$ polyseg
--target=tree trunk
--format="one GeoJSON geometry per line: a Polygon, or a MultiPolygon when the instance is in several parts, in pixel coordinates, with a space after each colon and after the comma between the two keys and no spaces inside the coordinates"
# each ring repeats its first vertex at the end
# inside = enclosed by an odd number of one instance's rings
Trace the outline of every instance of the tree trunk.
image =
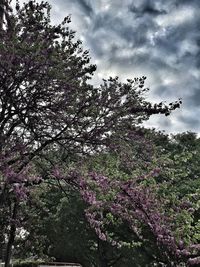
{"type": "Polygon", "coordinates": [[[99,263],[99,267],[108,267],[110,266],[108,260],[106,256],[106,252],[104,248],[104,245],[101,240],[98,239],[98,249],[99,263]]]}
{"type": "Polygon", "coordinates": [[[106,259],[101,258],[99,263],[99,267],[109,267],[109,266],[106,259]]]}
{"type": "Polygon", "coordinates": [[[5,267],[9,267],[12,253],[12,248],[14,243],[16,232],[16,224],[17,214],[18,204],[17,199],[14,204],[13,210],[12,213],[10,229],[9,234],[8,241],[5,254],[5,267]]]}
{"type": "Polygon", "coordinates": [[[10,19],[9,12],[13,10],[12,9],[10,5],[10,1],[6,0],[0,0],[0,31],[3,30],[4,22],[8,25],[6,25],[8,31],[9,31],[11,27],[11,23],[10,19]]]}
{"type": "Polygon", "coordinates": [[[3,24],[4,10],[4,2],[1,0],[0,1],[0,30],[4,29],[3,28],[3,24]]]}

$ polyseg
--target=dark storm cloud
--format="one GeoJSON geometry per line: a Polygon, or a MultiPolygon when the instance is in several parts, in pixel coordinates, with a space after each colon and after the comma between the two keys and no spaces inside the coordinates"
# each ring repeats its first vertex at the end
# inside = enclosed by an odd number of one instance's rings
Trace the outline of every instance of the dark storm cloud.
{"type": "Polygon", "coordinates": [[[154,16],[159,15],[166,14],[166,11],[161,9],[156,8],[155,5],[155,0],[154,2],[150,1],[142,2],[142,4],[138,6],[135,5],[133,0],[133,2],[128,6],[129,11],[135,14],[136,16],[141,17],[145,15],[145,14],[154,16]]]}
{"type": "MultiPolygon", "coordinates": [[[[200,36],[198,36],[196,40],[196,44],[198,48],[198,50],[196,56],[196,66],[199,70],[200,68],[200,36]]],[[[199,20],[199,24],[200,26],[200,22],[199,20]]]]}
{"type": "Polygon", "coordinates": [[[192,1],[188,0],[175,0],[175,7],[179,7],[185,5],[187,6],[191,4],[195,7],[199,8],[200,5],[199,0],[190,0],[192,1]]]}
{"type": "Polygon", "coordinates": [[[185,131],[187,130],[188,131],[198,132],[199,134],[199,117],[198,115],[200,111],[200,109],[196,108],[190,108],[192,109],[188,111],[188,110],[183,112],[179,112],[179,113],[176,118],[176,123],[177,121],[178,127],[176,128],[180,128],[180,130],[184,127],[186,128],[185,131]]]}
{"type": "Polygon", "coordinates": [[[199,86],[195,88],[197,89],[195,90],[193,90],[193,92],[191,96],[189,97],[188,98],[188,105],[191,105],[191,107],[199,107],[200,109],[200,86],[199,84],[195,86],[199,86]]]}
{"type": "Polygon", "coordinates": [[[154,25],[152,25],[151,21],[146,20],[141,23],[137,25],[133,23],[127,24],[122,17],[110,17],[110,14],[101,14],[96,16],[92,23],[91,32],[88,32],[87,36],[87,40],[90,46],[93,50],[94,54],[100,55],[105,54],[109,59],[115,60],[115,55],[119,55],[122,45],[125,50],[128,44],[133,47],[131,48],[140,47],[148,42],[147,34],[150,24],[152,29],[155,29],[154,25]],[[103,45],[103,43],[107,45],[103,45]]]}
{"type": "Polygon", "coordinates": [[[91,4],[90,1],[86,0],[72,0],[74,1],[66,0],[57,0],[55,1],[53,0],[48,1],[52,4],[52,6],[56,5],[60,10],[60,12],[62,12],[64,11],[73,15],[75,12],[80,13],[80,12],[86,15],[87,16],[91,16],[93,12],[93,9],[91,4]],[[73,10],[73,14],[72,12],[73,10]]]}
{"type": "Polygon", "coordinates": [[[99,0],[48,0],[52,5],[52,10],[54,13],[54,20],[59,21],[68,14],[72,14],[72,26],[77,32],[77,36],[83,39],[84,47],[89,49],[93,61],[97,63],[97,70],[96,81],[100,82],[101,78],[116,74],[124,79],[129,77],[132,78],[136,75],[147,75],[147,84],[152,90],[148,97],[153,101],[160,101],[162,100],[173,101],[180,97],[184,100],[181,110],[176,112],[172,116],[165,118],[161,116],[155,117],[150,121],[150,125],[156,125],[162,129],[170,131],[185,131],[194,129],[200,132],[200,86],[200,0],[99,0]]]}
{"type": "Polygon", "coordinates": [[[93,9],[89,1],[85,0],[74,0],[74,2],[77,2],[80,7],[85,14],[89,16],[91,16],[93,13],[93,9]]]}
{"type": "MultiPolygon", "coordinates": [[[[199,119],[197,114],[195,113],[191,113],[193,114],[187,115],[179,116],[179,120],[183,122],[184,124],[188,126],[188,128],[198,128],[199,124],[199,119]]],[[[197,110],[198,113],[200,110],[197,110]]]]}

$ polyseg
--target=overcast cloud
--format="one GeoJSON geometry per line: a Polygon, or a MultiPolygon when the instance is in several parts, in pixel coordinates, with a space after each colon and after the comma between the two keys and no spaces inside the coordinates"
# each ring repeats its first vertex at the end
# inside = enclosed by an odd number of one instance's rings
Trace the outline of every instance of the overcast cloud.
{"type": "Polygon", "coordinates": [[[200,133],[200,0],[99,0],[49,0],[52,8],[53,23],[58,23],[68,14],[72,14],[72,28],[77,31],[77,36],[83,40],[84,47],[90,50],[93,63],[97,64],[97,73],[94,79],[93,83],[98,84],[102,78],[118,75],[123,81],[127,78],[131,78],[143,75],[147,76],[147,81],[146,85],[151,89],[147,97],[152,101],[162,101],[160,100],[172,101],[182,98],[183,104],[180,110],[174,112],[170,117],[158,116],[153,116],[146,125],[170,132],[195,131],[200,133]]]}

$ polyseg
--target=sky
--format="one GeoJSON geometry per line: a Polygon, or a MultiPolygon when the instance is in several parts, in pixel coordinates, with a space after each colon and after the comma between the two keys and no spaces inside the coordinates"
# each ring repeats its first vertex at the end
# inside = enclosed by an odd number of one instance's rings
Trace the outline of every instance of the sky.
{"type": "Polygon", "coordinates": [[[97,70],[92,82],[96,85],[100,84],[102,79],[111,76],[119,76],[120,80],[125,82],[127,78],[132,78],[145,75],[147,78],[146,87],[150,88],[149,93],[145,97],[152,102],[166,101],[168,103],[175,101],[181,98],[183,103],[180,109],[173,112],[170,116],[166,117],[162,115],[155,115],[144,125],[169,133],[173,133],[189,131],[200,133],[200,0],[47,0],[52,6],[52,23],[56,24],[62,21],[65,16],[71,14],[72,19],[71,28],[76,31],[77,37],[83,41],[84,48],[90,51],[91,61],[97,65],[97,70]]]}

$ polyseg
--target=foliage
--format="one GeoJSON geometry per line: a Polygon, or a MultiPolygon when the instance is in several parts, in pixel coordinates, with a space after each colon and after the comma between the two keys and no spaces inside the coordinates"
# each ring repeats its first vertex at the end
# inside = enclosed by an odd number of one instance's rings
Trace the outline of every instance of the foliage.
{"type": "MultiPolygon", "coordinates": [[[[71,179],[77,182],[79,177],[79,185],[83,199],[88,203],[88,208],[86,212],[87,219],[95,230],[100,239],[111,242],[111,244],[120,246],[124,245],[135,246],[139,245],[146,239],[160,250],[160,256],[156,255],[155,260],[160,260],[167,264],[178,264],[186,262],[190,265],[198,265],[199,259],[199,243],[198,234],[199,220],[196,211],[199,211],[199,191],[198,187],[199,179],[197,178],[191,194],[189,183],[184,190],[188,189],[186,194],[181,193],[183,189],[179,183],[180,176],[182,179],[182,184],[187,183],[187,179],[192,179],[191,172],[186,172],[183,166],[187,161],[191,159],[192,152],[190,147],[190,153],[186,151],[181,154],[174,154],[176,148],[176,144],[171,152],[166,155],[166,149],[163,148],[165,154],[161,157],[159,152],[159,159],[153,161],[160,164],[159,168],[154,168],[151,172],[137,176],[136,174],[140,172],[138,167],[133,173],[129,164],[129,175],[127,175],[127,170],[121,169],[120,163],[124,161],[119,161],[120,153],[118,153],[119,157],[112,158],[111,165],[111,169],[106,169],[107,161],[104,156],[99,158],[104,162],[98,162],[96,170],[94,165],[89,164],[89,170],[83,170],[81,174],[71,172],[71,176],[65,176],[55,172],[55,176],[59,179],[71,179]],[[118,230],[119,225],[126,223],[135,235],[132,242],[123,239],[118,230]],[[179,159],[175,162],[174,158],[179,159]],[[93,171],[90,169],[93,165],[93,171]]],[[[169,140],[169,145],[173,144],[173,140],[169,140]]],[[[125,155],[130,155],[127,151],[127,146],[125,155]]],[[[106,159],[110,159],[107,155],[106,159]]],[[[198,147],[194,146],[195,150],[198,147]]],[[[137,167],[141,166],[138,163],[137,167]]]]}
{"type": "Polygon", "coordinates": [[[87,51],[83,51],[80,41],[74,39],[74,32],[69,29],[70,17],[66,17],[61,24],[53,27],[50,23],[50,5],[43,2],[39,4],[34,1],[30,1],[21,8],[17,4],[15,17],[8,8],[6,17],[7,27],[1,27],[1,35],[0,54],[1,58],[0,71],[1,78],[0,89],[0,107],[1,114],[0,118],[1,162],[0,169],[2,174],[1,183],[1,197],[3,198],[7,191],[13,191],[17,197],[25,198],[27,186],[37,184],[42,181],[36,176],[27,177],[34,168],[31,164],[34,158],[44,156],[44,151],[55,149],[59,146],[64,147],[68,153],[72,154],[88,153],[105,147],[109,142],[110,133],[119,131],[140,123],[152,114],[161,113],[168,115],[170,111],[180,106],[179,100],[170,106],[160,103],[154,105],[144,100],[144,93],[148,89],[144,88],[145,77],[137,78],[121,83],[117,77],[104,80],[100,88],[95,88],[87,83],[95,69],[95,65],[89,65],[90,58],[87,51]]]}
{"type": "Polygon", "coordinates": [[[27,260],[21,261],[23,260],[19,260],[14,262],[13,261],[13,266],[16,267],[36,267],[41,264],[42,264],[46,263],[44,262],[40,260],[40,261],[31,260],[27,260]]]}
{"type": "MultiPolygon", "coordinates": [[[[69,162],[79,159],[79,166],[84,160],[84,155],[93,155],[97,152],[111,150],[112,140],[116,138],[115,145],[123,139],[129,138],[130,132],[135,131],[142,121],[146,120],[153,114],[161,113],[167,115],[173,110],[180,106],[181,101],[177,101],[168,106],[163,103],[153,104],[145,100],[145,93],[148,89],[144,88],[145,77],[130,79],[123,83],[117,77],[106,80],[97,88],[88,83],[97,66],[90,65],[90,59],[88,51],[83,51],[80,40],[76,40],[75,34],[68,26],[71,17],[67,17],[58,25],[51,25],[50,18],[50,5],[45,2],[30,1],[21,7],[16,3],[16,14],[13,13],[7,2],[3,1],[0,11],[0,78],[0,209],[5,218],[1,225],[1,238],[4,242],[7,234],[6,266],[8,266],[11,255],[12,246],[16,237],[17,229],[27,221],[28,215],[23,213],[30,201],[29,196],[33,188],[43,182],[42,176],[38,174],[37,163],[45,163],[47,167],[52,164],[50,154],[59,152],[61,146],[67,155],[69,162]]],[[[143,160],[136,161],[140,146],[140,138],[135,143],[135,153],[126,154],[126,145],[119,158],[120,164],[125,174],[129,175],[130,166],[134,166],[133,162],[137,162],[140,166],[136,168],[136,172],[142,173],[148,165],[148,154],[143,153],[143,160]],[[132,160],[127,159],[131,154],[132,160]]],[[[78,186],[82,194],[90,195],[90,191],[82,187],[79,178],[71,169],[66,167],[65,179],[61,179],[62,183],[69,184],[74,188],[78,186]]],[[[54,166],[54,178],[59,181],[59,167],[54,166]]],[[[51,169],[47,169],[48,174],[45,178],[51,182],[50,175],[51,169]]],[[[119,193],[114,185],[113,193],[119,193]]]]}
{"type": "MultiPolygon", "coordinates": [[[[33,209],[34,221],[29,209],[29,219],[24,226],[30,232],[26,239],[31,241],[32,248],[27,246],[28,250],[40,255],[34,248],[35,243],[40,238],[42,251],[50,256],[58,256],[60,260],[70,259],[66,249],[77,260],[74,246],[78,252],[80,261],[87,266],[100,266],[100,259],[108,263],[116,261],[115,266],[138,266],[153,266],[161,264],[172,266],[178,266],[187,262],[198,265],[199,224],[199,188],[198,167],[195,162],[199,154],[198,146],[194,145],[195,154],[190,146],[189,152],[195,158],[187,157],[190,162],[190,172],[185,172],[188,143],[183,149],[184,153],[180,153],[180,148],[176,150],[177,144],[172,137],[162,144],[158,139],[157,133],[153,133],[154,137],[143,137],[138,129],[137,135],[130,132],[125,138],[118,138],[122,135],[113,137],[106,151],[81,159],[70,163],[66,159],[61,160],[62,152],[59,158],[57,153],[55,159],[51,156],[53,164],[58,161],[60,165],[54,168],[53,173],[56,179],[52,180],[54,187],[41,188],[41,194],[35,193],[35,209],[33,209]],[[90,223],[90,228],[84,216],[84,209],[86,209],[87,218],[90,223]],[[85,204],[80,198],[78,191],[80,191],[85,204]],[[57,190],[56,184],[61,187],[62,191],[57,190]],[[193,186],[191,192],[190,181],[193,186]],[[178,182],[181,176],[182,183],[178,182]],[[196,173],[194,180],[192,174],[196,173]],[[36,206],[42,201],[41,206],[36,206]],[[100,244],[100,250],[97,249],[100,244]]],[[[45,167],[49,170],[44,161],[39,164],[41,173],[45,174],[45,167]]],[[[43,177],[44,181],[50,182],[49,178],[43,177]]],[[[199,139],[195,138],[197,144],[199,139]]]]}

